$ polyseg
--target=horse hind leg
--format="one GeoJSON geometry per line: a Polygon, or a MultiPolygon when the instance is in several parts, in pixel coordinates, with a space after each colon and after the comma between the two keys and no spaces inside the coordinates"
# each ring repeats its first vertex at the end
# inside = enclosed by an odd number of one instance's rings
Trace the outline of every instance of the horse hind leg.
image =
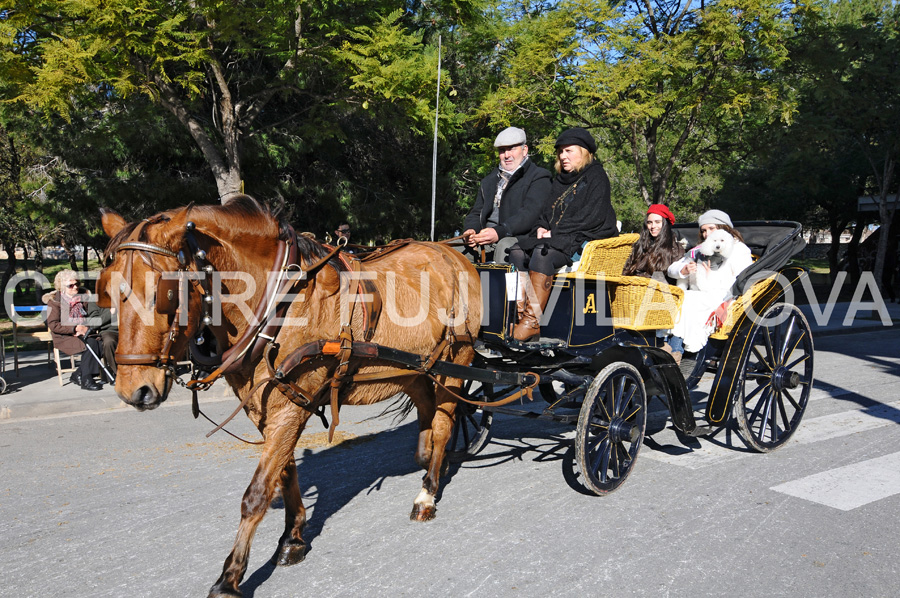
{"type": "MultiPolygon", "coordinates": [[[[421,521],[428,521],[435,518],[436,513],[436,506],[435,499],[440,486],[440,476],[448,471],[445,465],[446,446],[452,432],[456,402],[456,398],[448,391],[440,387],[436,389],[432,386],[427,390],[436,408],[431,410],[432,418],[430,429],[430,457],[426,473],[423,479],[423,487],[416,499],[410,516],[410,520],[421,521]]],[[[460,393],[461,381],[456,379],[442,381],[452,392],[460,393]]]]}
{"type": "Polygon", "coordinates": [[[307,546],[302,537],[302,532],[307,523],[305,507],[302,502],[295,461],[292,457],[286,466],[282,475],[282,491],[285,513],[285,530],[278,544],[278,548],[272,558],[273,563],[279,566],[286,566],[296,564],[303,561],[306,555],[307,546]]]}
{"type": "Polygon", "coordinates": [[[416,463],[425,470],[429,469],[433,453],[433,439],[432,424],[435,413],[435,404],[433,398],[433,384],[425,378],[420,378],[414,387],[406,389],[408,396],[416,398],[412,400],[416,406],[419,426],[419,435],[415,458],[416,463]]]}

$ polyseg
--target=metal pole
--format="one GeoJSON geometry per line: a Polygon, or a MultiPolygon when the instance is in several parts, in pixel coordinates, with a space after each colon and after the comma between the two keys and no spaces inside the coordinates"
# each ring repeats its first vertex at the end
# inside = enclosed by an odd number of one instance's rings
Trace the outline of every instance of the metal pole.
{"type": "Polygon", "coordinates": [[[430,238],[432,242],[435,240],[435,216],[436,194],[436,180],[437,158],[438,134],[439,105],[440,91],[441,67],[441,35],[439,34],[437,81],[436,104],[436,108],[433,145],[433,162],[432,183],[431,206],[431,231],[430,238]]]}

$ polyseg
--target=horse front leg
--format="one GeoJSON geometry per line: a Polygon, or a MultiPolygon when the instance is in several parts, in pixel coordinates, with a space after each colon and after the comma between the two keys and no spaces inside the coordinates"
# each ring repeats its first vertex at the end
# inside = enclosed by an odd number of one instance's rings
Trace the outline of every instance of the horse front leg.
{"type": "MultiPolygon", "coordinates": [[[[293,456],[301,425],[298,420],[286,422],[273,422],[268,425],[264,450],[252,479],[244,494],[241,507],[241,520],[233,549],[225,561],[222,573],[209,592],[209,598],[242,597],[239,586],[246,572],[251,544],[256,530],[269,507],[279,483],[290,481],[292,485],[284,489],[286,520],[290,520],[290,532],[285,532],[292,539],[288,544],[288,554],[297,558],[297,540],[305,522],[305,512],[299,499],[299,490],[293,456]],[[291,510],[299,505],[299,509],[292,515],[291,510]],[[293,468],[293,474],[287,469],[289,465],[293,468]]],[[[285,544],[280,541],[278,555],[282,553],[281,547],[285,544]]]]}
{"type": "MultiPolygon", "coordinates": [[[[447,473],[444,464],[447,444],[453,429],[453,419],[456,406],[456,398],[441,387],[435,390],[432,386],[430,392],[432,397],[436,396],[436,408],[431,411],[433,415],[430,427],[430,458],[423,481],[423,487],[414,502],[414,506],[410,516],[410,520],[421,521],[428,521],[435,518],[436,508],[435,498],[439,490],[441,473],[447,473]]],[[[454,392],[459,393],[461,385],[459,380],[455,379],[451,382],[441,380],[454,392]]]]}

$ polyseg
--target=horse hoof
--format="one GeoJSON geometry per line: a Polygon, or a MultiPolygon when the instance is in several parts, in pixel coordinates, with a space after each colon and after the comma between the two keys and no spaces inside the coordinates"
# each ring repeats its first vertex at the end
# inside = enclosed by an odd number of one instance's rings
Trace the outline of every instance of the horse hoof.
{"type": "Polygon", "coordinates": [[[235,591],[234,589],[225,587],[219,587],[218,585],[214,585],[209,591],[208,598],[242,598],[243,594],[239,590],[235,591]]]}
{"type": "Polygon", "coordinates": [[[273,557],[273,562],[278,566],[290,566],[302,562],[305,558],[307,547],[303,541],[289,540],[280,546],[273,557]]]}
{"type": "Polygon", "coordinates": [[[424,522],[429,521],[434,519],[436,514],[436,507],[432,505],[421,505],[415,504],[410,515],[410,520],[424,522]]]}

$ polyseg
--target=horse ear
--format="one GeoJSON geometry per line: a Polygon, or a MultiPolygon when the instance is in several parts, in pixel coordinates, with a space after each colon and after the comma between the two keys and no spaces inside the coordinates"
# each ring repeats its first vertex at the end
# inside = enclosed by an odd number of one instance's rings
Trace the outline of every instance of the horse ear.
{"type": "Polygon", "coordinates": [[[115,237],[127,224],[124,218],[114,211],[106,208],[101,208],[101,214],[102,226],[107,235],[111,238],[115,237]]]}

